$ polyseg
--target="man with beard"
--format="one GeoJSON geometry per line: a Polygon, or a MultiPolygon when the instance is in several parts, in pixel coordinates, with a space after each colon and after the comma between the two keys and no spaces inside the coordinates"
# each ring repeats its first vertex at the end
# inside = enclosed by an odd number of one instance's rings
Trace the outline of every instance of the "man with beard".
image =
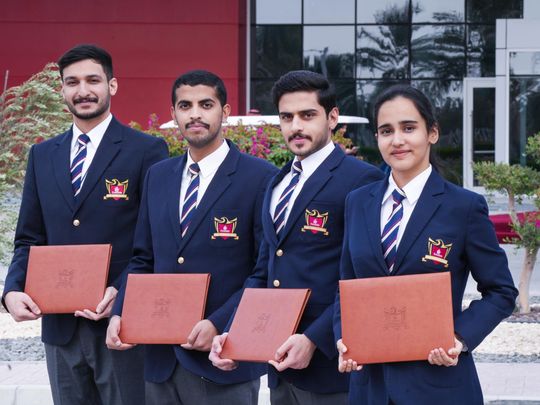
{"type": "Polygon", "coordinates": [[[113,248],[106,291],[95,312],[84,307],[72,314],[43,315],[42,320],[42,339],[45,344],[46,359],[54,404],[137,404],[144,395],[142,352],[120,353],[109,351],[105,345],[107,321],[121,281],[121,275],[131,256],[134,231],[140,203],[145,173],[152,164],[167,157],[167,147],[164,141],[133,130],[119,123],[110,113],[110,98],[117,93],[117,80],[113,77],[112,58],[106,51],[94,45],[79,45],[66,52],[58,61],[62,85],[62,95],[73,117],[73,125],[68,131],[49,140],[33,146],[30,151],[15,240],[14,256],[8,271],[3,296],[3,303],[16,321],[33,320],[42,316],[39,306],[24,292],[29,250],[31,246],[47,245],[112,244],[113,248]],[[117,198],[109,188],[111,182],[122,184],[122,191],[117,198]]]}
{"type": "MultiPolygon", "coordinates": [[[[219,405],[228,404],[243,405],[256,405],[258,401],[259,377],[266,372],[264,365],[243,364],[230,374],[213,367],[208,358],[213,337],[222,332],[232,314],[244,281],[250,276],[255,266],[261,239],[261,206],[266,184],[277,171],[272,165],[260,159],[241,153],[233,143],[223,138],[222,122],[226,120],[230,111],[225,87],[221,79],[212,73],[199,70],[182,74],[173,84],[171,114],[189,147],[185,155],[158,163],[149,170],[145,184],[143,199],[134,242],[134,255],[127,269],[129,273],[211,273],[204,319],[195,325],[185,345],[146,345],[145,361],[146,397],[148,404],[219,405]],[[224,235],[218,226],[219,220],[234,224],[231,235],[224,235]]],[[[124,350],[133,347],[120,341],[119,337],[124,287],[119,292],[107,334],[107,345],[112,349],[124,350]]]]}
{"type": "MultiPolygon", "coordinates": [[[[268,371],[271,402],[276,405],[296,405],[301,404],[330,405],[347,403],[348,377],[338,372],[336,366],[338,354],[333,341],[333,306],[339,278],[339,266],[344,225],[344,205],[346,195],[354,189],[382,178],[383,174],[377,168],[344,154],[340,147],[332,144],[331,135],[338,122],[338,112],[334,88],[323,75],[309,71],[294,71],[286,74],[277,81],[272,89],[273,99],[279,113],[281,130],[286,144],[295,156],[268,185],[263,205],[263,238],[256,272],[244,283],[247,288],[311,288],[311,293],[296,334],[289,337],[277,350],[268,371]]],[[[229,359],[220,359],[220,353],[226,334],[214,338],[210,359],[221,370],[234,370],[239,364],[229,359]]]]}

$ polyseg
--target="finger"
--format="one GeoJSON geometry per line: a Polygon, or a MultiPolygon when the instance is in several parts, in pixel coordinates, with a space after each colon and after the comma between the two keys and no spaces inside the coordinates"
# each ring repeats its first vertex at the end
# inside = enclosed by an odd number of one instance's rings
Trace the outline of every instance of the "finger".
{"type": "Polygon", "coordinates": [[[283,359],[290,350],[292,346],[288,338],[276,351],[275,356],[275,360],[279,362],[283,359]]]}
{"type": "Polygon", "coordinates": [[[341,353],[345,353],[347,352],[347,348],[345,344],[343,343],[341,339],[337,341],[337,350],[341,353]]]}
{"type": "Polygon", "coordinates": [[[279,362],[274,360],[270,360],[269,362],[276,370],[280,372],[285,370],[291,366],[291,361],[288,359],[290,358],[285,358],[283,361],[279,362]]]}
{"type": "Polygon", "coordinates": [[[190,334],[187,339],[187,343],[191,346],[193,345],[197,338],[200,331],[197,324],[192,330],[190,334]]]}
{"type": "Polygon", "coordinates": [[[27,296],[24,296],[23,302],[29,310],[31,312],[36,315],[41,315],[41,311],[38,306],[32,299],[30,296],[26,295],[27,296]]]}

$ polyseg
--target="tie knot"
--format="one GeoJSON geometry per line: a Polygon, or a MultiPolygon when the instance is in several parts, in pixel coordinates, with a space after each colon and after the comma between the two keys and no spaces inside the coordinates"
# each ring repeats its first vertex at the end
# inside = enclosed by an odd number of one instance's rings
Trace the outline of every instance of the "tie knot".
{"type": "Polygon", "coordinates": [[[192,176],[199,174],[200,170],[200,168],[198,164],[196,163],[194,163],[189,166],[189,170],[192,176]]]}
{"type": "Polygon", "coordinates": [[[80,146],[85,146],[89,141],[90,143],[90,138],[85,134],[80,134],[78,138],[78,144],[79,142],[80,146]]]}
{"type": "Polygon", "coordinates": [[[295,161],[293,164],[293,175],[298,174],[300,174],[302,171],[302,166],[300,161],[295,161]]]}
{"type": "Polygon", "coordinates": [[[392,191],[392,196],[395,203],[399,205],[406,197],[403,193],[397,190],[399,189],[394,189],[393,193],[392,191]]]}

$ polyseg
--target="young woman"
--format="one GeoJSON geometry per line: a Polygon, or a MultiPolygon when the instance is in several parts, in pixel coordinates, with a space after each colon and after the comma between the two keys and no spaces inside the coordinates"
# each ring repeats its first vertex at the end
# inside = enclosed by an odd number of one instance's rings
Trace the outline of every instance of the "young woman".
{"type": "Polygon", "coordinates": [[[348,342],[342,342],[339,303],[336,304],[335,329],[338,349],[340,353],[339,368],[341,372],[353,372],[351,378],[350,403],[382,405],[391,404],[437,405],[450,404],[483,404],[482,393],[471,352],[503,319],[512,313],[517,293],[512,280],[504,251],[499,247],[493,227],[488,217],[488,207],[483,197],[444,180],[430,162],[431,148],[439,139],[439,128],[430,102],[422,92],[407,85],[397,85],[388,89],[379,96],[374,107],[374,120],[379,151],[391,170],[386,179],[358,189],[348,195],[345,209],[346,221],[341,268],[341,279],[377,277],[451,271],[455,341],[453,348],[434,348],[429,354],[427,361],[418,361],[363,365],[342,359],[348,342]],[[430,239],[451,247],[445,259],[448,267],[422,258],[428,255],[428,243],[430,239]],[[476,281],[482,298],[472,302],[467,310],[460,309],[469,272],[476,281]]]}

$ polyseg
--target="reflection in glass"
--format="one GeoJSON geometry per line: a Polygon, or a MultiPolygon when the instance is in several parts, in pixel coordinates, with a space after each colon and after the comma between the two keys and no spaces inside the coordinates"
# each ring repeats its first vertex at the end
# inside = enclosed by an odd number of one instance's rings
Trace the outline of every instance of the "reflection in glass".
{"type": "Polygon", "coordinates": [[[538,113],[540,110],[540,77],[510,77],[510,107],[509,118],[510,164],[526,164],[526,160],[525,149],[528,137],[532,136],[540,131],[540,117],[538,113]]]}
{"type": "Polygon", "coordinates": [[[467,59],[467,76],[472,77],[487,77],[495,75],[495,26],[491,25],[469,25],[467,31],[467,50],[468,54],[467,59]]]}
{"type": "MultiPolygon", "coordinates": [[[[473,93],[472,146],[472,159],[474,163],[481,162],[495,162],[495,88],[474,88],[473,93]]],[[[480,186],[475,175],[474,182],[475,186],[480,186]]]]}
{"type": "Polygon", "coordinates": [[[400,79],[408,77],[408,65],[409,61],[408,48],[410,31],[409,26],[403,25],[383,25],[379,26],[359,26],[357,33],[357,78],[396,78],[400,79]]]}
{"type": "Polygon", "coordinates": [[[256,24],[300,24],[302,11],[301,8],[301,0],[256,0],[255,10],[256,16],[256,24]]]}
{"type": "Polygon", "coordinates": [[[249,109],[255,109],[259,111],[263,115],[273,115],[278,113],[274,105],[272,100],[271,91],[274,81],[270,80],[262,81],[264,80],[251,80],[251,97],[249,109]]]}
{"type": "Polygon", "coordinates": [[[354,74],[354,26],[304,26],[304,68],[318,72],[330,78],[335,77],[347,77],[352,78],[354,74]]]}
{"type": "Polygon", "coordinates": [[[368,23],[387,24],[396,23],[409,23],[409,0],[379,0],[375,1],[367,0],[357,0],[357,24],[368,23]]]}
{"type": "Polygon", "coordinates": [[[356,101],[355,82],[352,80],[340,80],[336,81],[332,81],[336,91],[337,101],[340,115],[356,115],[356,101]]]}
{"type": "Polygon", "coordinates": [[[462,0],[457,1],[439,0],[412,0],[412,19],[413,23],[438,22],[456,22],[454,23],[464,22],[464,1],[462,0]]]}
{"type": "Polygon", "coordinates": [[[523,18],[523,0],[467,0],[467,20],[470,22],[477,22],[495,24],[495,20],[498,18],[523,18]]]}
{"type": "Polygon", "coordinates": [[[509,63],[510,75],[540,75],[540,52],[525,52],[522,51],[518,52],[510,52],[509,57],[509,63]]]}
{"type": "Polygon", "coordinates": [[[458,184],[462,184],[463,136],[463,98],[462,81],[454,80],[418,80],[412,82],[412,85],[425,93],[434,105],[440,126],[440,133],[439,140],[435,148],[441,164],[441,171],[445,178],[454,183],[458,184]]]}
{"type": "Polygon", "coordinates": [[[413,26],[413,31],[411,43],[411,60],[412,74],[413,78],[434,78],[438,77],[449,78],[462,78],[464,73],[465,58],[464,55],[464,25],[426,25],[424,26],[413,26]]]}
{"type": "Polygon", "coordinates": [[[315,24],[319,23],[326,24],[337,24],[350,23],[354,24],[355,0],[341,0],[333,2],[326,0],[304,0],[304,24],[315,24]]]}
{"type": "Polygon", "coordinates": [[[302,28],[299,24],[298,26],[257,26],[255,30],[256,39],[252,41],[252,70],[251,74],[253,78],[277,78],[288,71],[301,69],[302,65],[302,28]]]}

